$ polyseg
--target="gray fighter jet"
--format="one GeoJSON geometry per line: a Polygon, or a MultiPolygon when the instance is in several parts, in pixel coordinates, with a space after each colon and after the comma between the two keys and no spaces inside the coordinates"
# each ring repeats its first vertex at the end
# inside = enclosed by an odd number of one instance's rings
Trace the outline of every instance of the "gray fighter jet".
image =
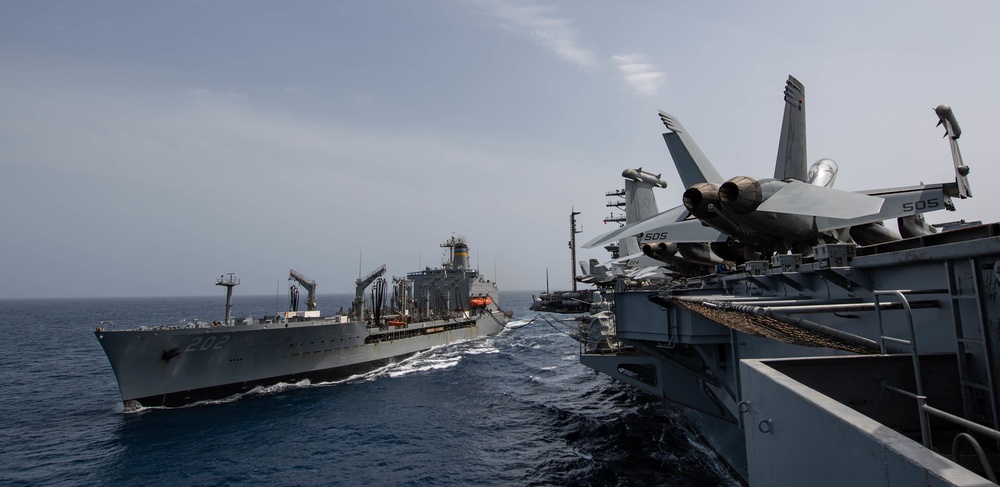
{"type": "MultiPolygon", "coordinates": [[[[590,263],[580,262],[584,275],[580,281],[601,284],[606,284],[625,277],[636,281],[644,280],[649,281],[665,280],[669,277],[662,267],[662,262],[642,249],[638,240],[633,235],[626,235],[618,240],[619,257],[599,265],[594,259],[590,263]]],[[[629,224],[650,218],[659,214],[653,188],[667,188],[667,182],[662,179],[661,175],[648,172],[640,167],[636,169],[625,169],[622,173],[625,183],[624,193],[625,223],[629,224]]],[[[688,265],[688,263],[677,259],[678,265],[688,265]]]]}
{"type": "Polygon", "coordinates": [[[810,171],[806,169],[804,87],[791,75],[786,83],[784,115],[774,178],[759,179],[743,176],[724,181],[675,116],[660,111],[661,119],[670,132],[663,134],[686,190],[683,196],[683,205],[603,235],[583,245],[588,248],[628,235],[640,235],[644,245],[695,243],[708,243],[715,253],[729,260],[741,262],[791,250],[808,254],[813,246],[821,242],[851,241],[851,228],[872,230],[872,226],[889,219],[904,218],[908,229],[923,231],[927,228],[915,215],[942,209],[954,210],[952,197],[971,197],[967,176],[969,171],[962,161],[957,142],[961,131],[950,107],[942,105],[935,109],[940,125],[944,125],[951,145],[956,177],[955,182],[854,192],[832,189],[833,177],[821,177],[832,168],[834,178],[836,167],[831,161],[824,170],[822,160],[810,171]]]}

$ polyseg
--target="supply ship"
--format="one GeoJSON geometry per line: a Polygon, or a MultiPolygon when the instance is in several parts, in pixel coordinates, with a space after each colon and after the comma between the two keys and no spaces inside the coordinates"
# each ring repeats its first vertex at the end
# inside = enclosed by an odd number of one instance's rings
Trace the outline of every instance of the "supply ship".
{"type": "Polygon", "coordinates": [[[680,407],[696,431],[742,483],[759,486],[840,485],[995,485],[1000,457],[1000,225],[961,221],[929,226],[921,216],[927,211],[954,210],[956,201],[972,196],[958,143],[961,130],[949,105],[934,109],[950,145],[955,180],[943,183],[853,192],[832,189],[838,166],[824,158],[807,170],[805,163],[805,88],[790,76],[785,89],[785,112],[774,178],[721,178],[675,116],[659,112],[668,130],[663,136],[686,189],[681,206],[598,237],[583,246],[588,249],[619,238],[639,241],[645,254],[661,260],[676,278],[665,284],[619,282],[613,294],[609,326],[581,326],[581,363],[680,407]],[[671,266],[676,259],[711,266],[707,272],[671,266]]]}
{"type": "Polygon", "coordinates": [[[291,286],[291,310],[266,319],[236,321],[232,316],[232,291],[239,281],[233,274],[221,276],[216,284],[227,288],[225,320],[208,323],[191,323],[180,326],[152,325],[122,331],[98,327],[94,333],[112,365],[125,407],[174,407],[200,401],[223,398],[262,386],[306,380],[316,382],[336,380],[372,370],[436,346],[499,333],[512,316],[498,307],[498,286],[468,266],[468,245],[461,239],[453,237],[441,245],[449,250],[449,258],[440,266],[409,273],[403,278],[393,277],[391,285],[382,277],[386,270],[384,265],[357,281],[355,297],[348,313],[324,318],[316,308],[316,284],[292,269],[289,276],[308,290],[307,311],[297,311],[297,286],[291,286]],[[372,285],[371,299],[366,299],[365,290],[372,285]]]}

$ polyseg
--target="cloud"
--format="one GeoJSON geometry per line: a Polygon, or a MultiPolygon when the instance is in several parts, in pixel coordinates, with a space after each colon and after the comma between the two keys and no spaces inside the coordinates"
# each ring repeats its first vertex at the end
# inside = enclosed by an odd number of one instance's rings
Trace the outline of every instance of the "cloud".
{"type": "Polygon", "coordinates": [[[617,66],[624,76],[626,81],[630,87],[640,95],[649,96],[657,94],[660,86],[664,83],[666,77],[665,73],[656,70],[654,66],[645,62],[645,56],[640,54],[617,54],[612,57],[612,60],[617,66]]]}
{"type": "MultiPolygon", "coordinates": [[[[475,3],[482,6],[492,15],[498,18],[503,22],[502,26],[516,33],[527,37],[548,49],[563,59],[585,68],[597,68],[601,66],[595,54],[580,46],[579,36],[572,19],[559,16],[555,7],[527,3],[516,0],[482,0],[475,3]]],[[[642,97],[656,95],[665,81],[666,75],[647,62],[643,54],[616,54],[610,58],[623,75],[630,88],[642,97]]]]}
{"type": "Polygon", "coordinates": [[[529,38],[546,48],[565,60],[585,68],[596,68],[599,64],[595,55],[579,45],[573,20],[557,16],[555,7],[528,4],[502,0],[489,0],[479,3],[504,22],[503,26],[529,38]]]}

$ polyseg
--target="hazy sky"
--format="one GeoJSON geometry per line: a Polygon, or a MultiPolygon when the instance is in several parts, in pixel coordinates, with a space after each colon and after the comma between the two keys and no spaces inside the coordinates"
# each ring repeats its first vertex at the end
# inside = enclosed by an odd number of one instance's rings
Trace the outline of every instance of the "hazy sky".
{"type": "MultiPolygon", "coordinates": [[[[956,202],[959,212],[928,214],[929,221],[997,220],[1000,143],[1000,1],[697,2],[685,1],[590,2],[458,1],[289,2],[222,1],[156,2],[0,1],[0,298],[201,295],[223,292],[213,282],[222,273],[237,272],[243,294],[284,293],[289,267],[319,282],[320,293],[351,292],[355,278],[384,263],[395,276],[441,262],[441,243],[453,235],[467,238],[471,262],[506,290],[543,289],[547,268],[553,290],[570,287],[568,212],[582,211],[580,244],[608,230],[605,192],[623,187],[622,169],[640,167],[662,175],[671,185],[657,193],[661,210],[677,205],[683,190],[663,140],[657,109],[676,114],[724,177],[772,175],[786,78],[790,73],[806,84],[809,161],[829,156],[840,164],[837,188],[856,190],[952,181],[950,153],[932,108],[951,103],[963,130],[961,145],[975,198],[956,202]]],[[[579,258],[607,259],[604,250],[581,251],[579,258]]]]}

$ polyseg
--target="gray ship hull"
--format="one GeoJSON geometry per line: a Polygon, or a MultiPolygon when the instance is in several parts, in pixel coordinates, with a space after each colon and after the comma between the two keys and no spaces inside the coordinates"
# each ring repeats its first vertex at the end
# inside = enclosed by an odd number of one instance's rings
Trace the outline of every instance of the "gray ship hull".
{"type": "Polygon", "coordinates": [[[508,319],[498,310],[453,319],[415,323],[383,330],[368,328],[364,322],[341,322],[333,318],[296,322],[186,328],[156,328],[132,330],[99,330],[94,332],[106,353],[117,378],[123,402],[133,401],[145,407],[183,405],[198,401],[223,398],[261,386],[306,380],[317,382],[336,380],[372,370],[434,347],[499,333],[508,319]]]}
{"type": "Polygon", "coordinates": [[[233,274],[221,276],[216,285],[227,287],[226,319],[208,324],[193,323],[182,326],[157,326],[126,330],[97,329],[95,333],[115,373],[123,401],[147,407],[183,405],[204,400],[224,398],[262,386],[286,382],[336,380],[363,373],[437,346],[499,333],[511,316],[497,305],[498,287],[468,265],[468,247],[463,240],[453,237],[440,246],[450,249],[450,258],[439,267],[408,273],[405,278],[393,277],[388,300],[384,265],[355,282],[356,293],[348,313],[322,319],[316,307],[316,283],[292,269],[289,276],[308,291],[306,312],[298,312],[298,286],[290,286],[290,310],[272,318],[236,323],[231,317],[233,288],[241,283],[233,274]],[[373,285],[370,302],[365,301],[365,289],[373,285]]]}

